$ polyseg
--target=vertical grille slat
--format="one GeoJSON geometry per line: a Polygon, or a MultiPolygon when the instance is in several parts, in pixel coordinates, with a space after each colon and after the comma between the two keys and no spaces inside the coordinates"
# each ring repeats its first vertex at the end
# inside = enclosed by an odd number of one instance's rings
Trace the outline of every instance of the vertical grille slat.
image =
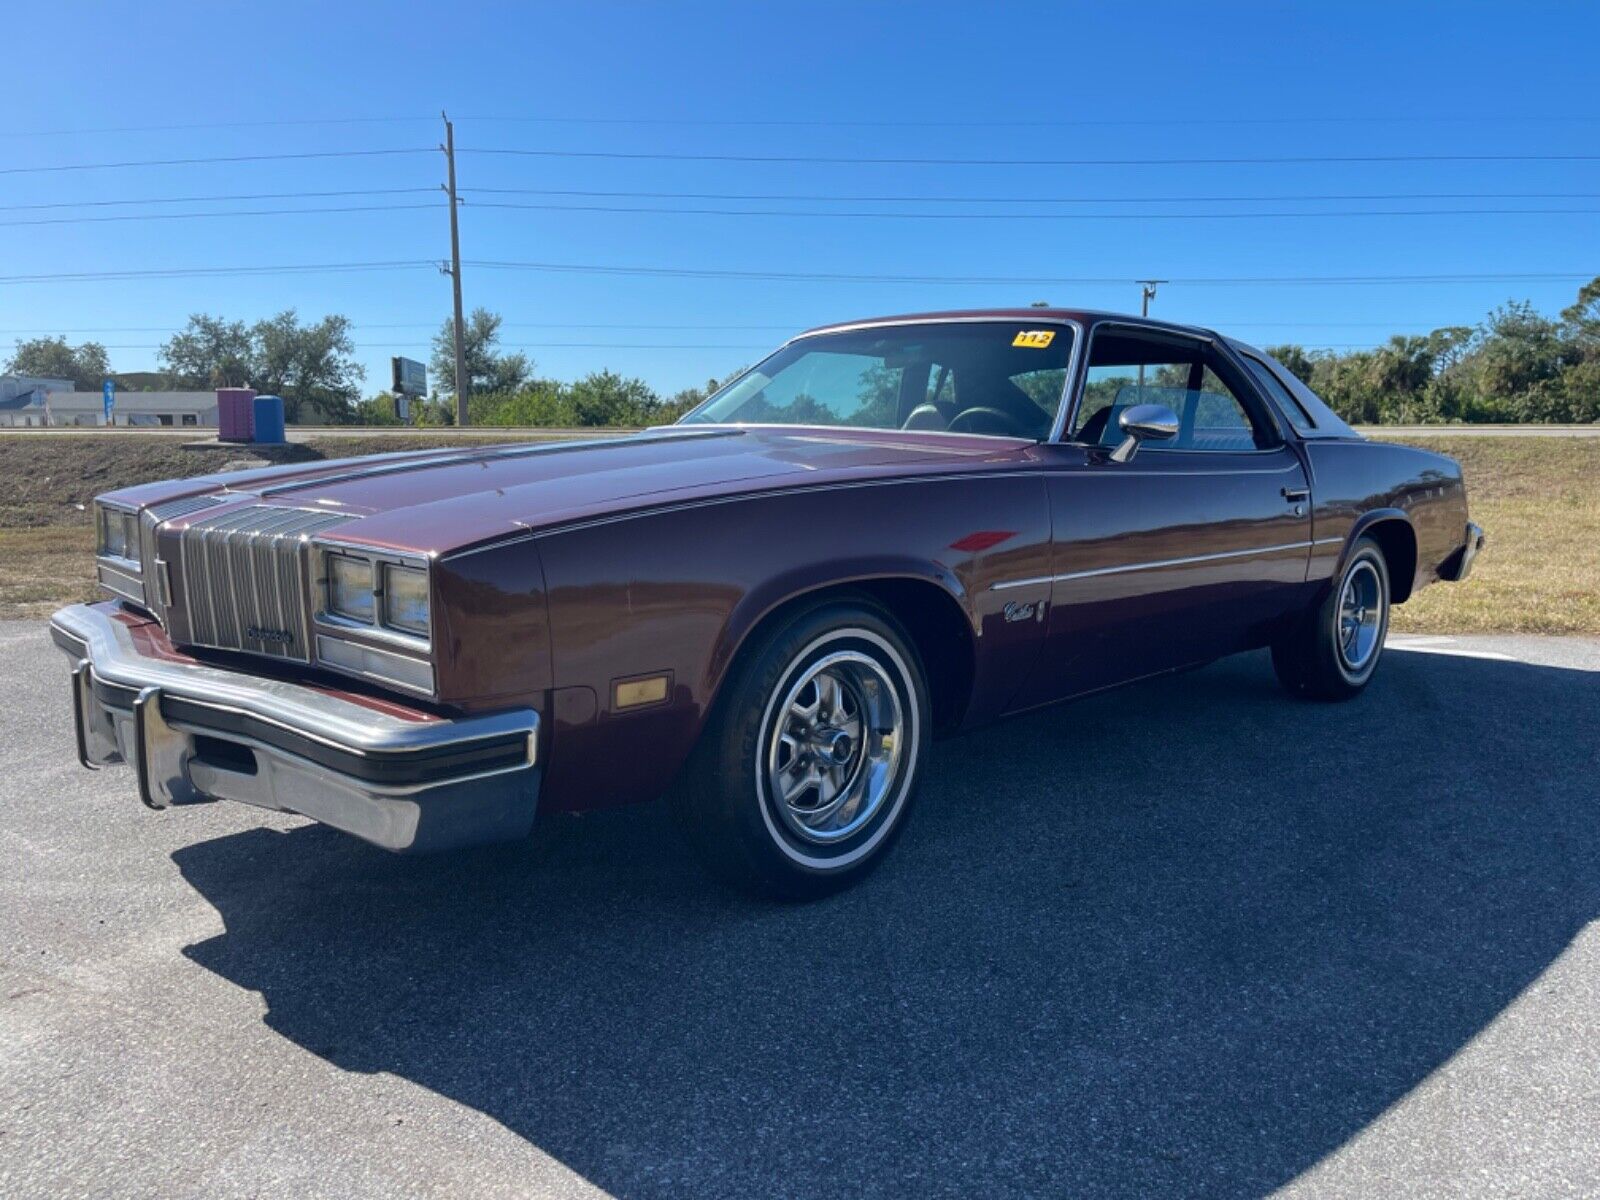
{"type": "Polygon", "coordinates": [[[305,602],[307,559],[305,547],[309,537],[350,520],[349,515],[271,505],[253,505],[193,522],[181,535],[182,588],[193,644],[250,652],[276,658],[310,661],[310,639],[305,602]]]}
{"type": "Polygon", "coordinates": [[[157,533],[160,526],[166,522],[222,503],[222,498],[211,494],[179,498],[151,505],[140,512],[139,529],[141,556],[146,584],[147,605],[163,623],[167,601],[162,598],[157,563],[159,556],[157,533]]]}

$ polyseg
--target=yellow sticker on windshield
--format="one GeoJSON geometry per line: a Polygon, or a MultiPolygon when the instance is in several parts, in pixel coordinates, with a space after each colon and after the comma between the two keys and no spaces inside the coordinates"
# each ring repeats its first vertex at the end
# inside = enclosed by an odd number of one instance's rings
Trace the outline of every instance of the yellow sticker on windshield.
{"type": "Polygon", "coordinates": [[[1017,333],[1012,343],[1013,347],[1039,348],[1048,347],[1053,341],[1055,334],[1055,330],[1030,330],[1017,333]]]}

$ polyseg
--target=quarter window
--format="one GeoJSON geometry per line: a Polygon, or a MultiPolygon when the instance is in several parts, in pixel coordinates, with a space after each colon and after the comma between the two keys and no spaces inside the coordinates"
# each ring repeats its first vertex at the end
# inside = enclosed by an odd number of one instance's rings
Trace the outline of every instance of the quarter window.
{"type": "Polygon", "coordinates": [[[1243,361],[1258,385],[1271,396],[1295,430],[1303,435],[1315,432],[1316,422],[1295,396],[1282,384],[1265,364],[1249,355],[1242,355],[1243,361]]]}

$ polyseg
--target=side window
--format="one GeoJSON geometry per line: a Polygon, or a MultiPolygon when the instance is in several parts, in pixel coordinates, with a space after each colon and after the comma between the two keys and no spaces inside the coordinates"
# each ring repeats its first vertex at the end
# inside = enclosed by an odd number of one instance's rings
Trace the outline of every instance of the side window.
{"type": "Polygon", "coordinates": [[[1180,431],[1175,439],[1146,442],[1144,451],[1248,451],[1268,443],[1247,405],[1206,362],[1206,350],[1199,344],[1118,330],[1097,332],[1090,348],[1090,358],[1073,441],[1111,447],[1122,441],[1118,418],[1135,404],[1158,404],[1170,409],[1179,417],[1180,431]]]}
{"type": "Polygon", "coordinates": [[[1314,433],[1316,426],[1315,421],[1303,406],[1276,377],[1266,365],[1248,354],[1241,358],[1257,384],[1268,393],[1295,430],[1303,435],[1314,433]]]}
{"type": "Polygon", "coordinates": [[[1253,425],[1245,407],[1221,379],[1207,366],[1202,373],[1201,387],[1195,397],[1192,424],[1188,436],[1191,449],[1236,451],[1256,449],[1257,441],[1253,425]]]}

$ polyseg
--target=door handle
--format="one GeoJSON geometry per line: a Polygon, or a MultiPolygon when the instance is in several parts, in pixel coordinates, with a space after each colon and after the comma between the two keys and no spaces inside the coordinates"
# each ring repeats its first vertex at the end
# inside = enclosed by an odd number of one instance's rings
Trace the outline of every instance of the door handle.
{"type": "Polygon", "coordinates": [[[1309,499],[1310,492],[1309,488],[1302,487],[1296,488],[1286,486],[1281,489],[1281,493],[1285,500],[1294,503],[1304,502],[1309,499]]]}

